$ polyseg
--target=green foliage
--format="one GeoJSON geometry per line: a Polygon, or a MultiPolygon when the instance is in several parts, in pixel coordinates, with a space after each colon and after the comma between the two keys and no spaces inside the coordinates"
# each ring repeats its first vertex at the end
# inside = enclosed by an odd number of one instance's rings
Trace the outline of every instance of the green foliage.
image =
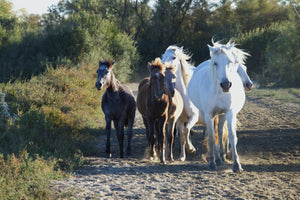
{"type": "Polygon", "coordinates": [[[72,14],[66,17],[51,19],[51,12],[48,18],[44,22],[44,30],[40,29],[32,30],[32,28],[23,30],[21,39],[17,39],[12,36],[14,42],[10,43],[7,42],[5,48],[0,49],[0,61],[1,65],[0,72],[0,81],[4,82],[21,77],[22,78],[29,78],[42,72],[49,66],[69,65],[86,64],[92,63],[97,64],[100,59],[114,59],[119,63],[116,67],[116,76],[123,82],[129,80],[130,76],[135,69],[136,64],[139,59],[134,42],[131,37],[121,32],[111,23],[107,20],[103,20],[100,15],[83,12],[72,14]]]}
{"type": "Polygon", "coordinates": [[[242,49],[246,49],[251,55],[248,60],[247,63],[248,73],[249,71],[252,76],[257,77],[255,76],[260,75],[263,77],[265,76],[266,70],[265,71],[266,63],[266,54],[265,54],[268,44],[273,42],[279,34],[279,29],[278,31],[279,24],[273,24],[273,25],[267,28],[258,28],[249,32],[242,34],[236,38],[236,42],[240,45],[242,49]]]}
{"type": "Polygon", "coordinates": [[[279,34],[273,42],[268,44],[266,52],[267,62],[267,66],[266,71],[268,79],[268,82],[275,82],[275,86],[292,87],[300,87],[300,67],[299,69],[300,63],[300,27],[298,19],[297,21],[291,21],[283,24],[278,28],[279,34]]]}
{"type": "Polygon", "coordinates": [[[58,160],[58,167],[69,170],[82,165],[82,154],[88,155],[98,153],[94,146],[95,138],[104,122],[100,104],[101,93],[96,90],[94,84],[96,80],[95,73],[97,66],[93,65],[90,65],[77,68],[71,68],[61,67],[57,69],[49,68],[44,74],[34,77],[28,81],[17,81],[13,83],[8,83],[2,87],[2,92],[6,93],[6,100],[12,114],[17,112],[18,116],[14,123],[7,127],[5,131],[1,132],[0,151],[6,154],[17,153],[25,149],[32,157],[37,153],[45,158],[54,157],[58,160]]]}

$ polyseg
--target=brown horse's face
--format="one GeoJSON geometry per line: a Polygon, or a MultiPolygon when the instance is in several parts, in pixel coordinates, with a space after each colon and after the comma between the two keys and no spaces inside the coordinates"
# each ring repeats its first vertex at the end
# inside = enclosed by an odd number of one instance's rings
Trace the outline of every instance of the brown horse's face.
{"type": "Polygon", "coordinates": [[[165,74],[162,72],[158,70],[154,70],[151,72],[150,81],[150,82],[154,96],[157,100],[160,100],[165,92],[165,74]]]}
{"type": "Polygon", "coordinates": [[[95,85],[98,90],[100,90],[104,88],[107,88],[111,81],[111,70],[112,66],[107,63],[100,62],[99,65],[99,67],[97,71],[97,81],[95,85]]]}

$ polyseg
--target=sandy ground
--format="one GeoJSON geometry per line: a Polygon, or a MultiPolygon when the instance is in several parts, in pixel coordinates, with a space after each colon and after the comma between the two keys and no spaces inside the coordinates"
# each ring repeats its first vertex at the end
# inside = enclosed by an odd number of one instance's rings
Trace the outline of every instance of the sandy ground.
{"type": "MultiPolygon", "coordinates": [[[[196,126],[191,135],[192,140],[197,152],[193,155],[187,155],[187,161],[183,162],[176,161],[163,166],[157,162],[153,162],[148,159],[148,150],[144,127],[140,114],[137,112],[134,128],[134,136],[132,140],[132,151],[133,155],[129,158],[122,159],[118,158],[119,150],[115,131],[111,136],[112,147],[112,158],[105,158],[105,151],[106,135],[99,136],[99,155],[95,157],[86,157],[90,164],[78,170],[69,179],[52,182],[51,189],[55,198],[64,199],[300,199],[300,105],[275,101],[269,98],[265,99],[252,96],[250,91],[243,109],[238,116],[239,123],[238,132],[238,150],[240,157],[240,161],[244,170],[244,173],[233,173],[231,164],[225,164],[219,167],[217,171],[210,171],[205,163],[201,159],[201,137],[203,133],[202,128],[196,126]]],[[[176,138],[174,151],[175,159],[179,157],[179,138],[176,138]]],[[[130,84],[130,86],[136,94],[137,84],[130,84]]]]}

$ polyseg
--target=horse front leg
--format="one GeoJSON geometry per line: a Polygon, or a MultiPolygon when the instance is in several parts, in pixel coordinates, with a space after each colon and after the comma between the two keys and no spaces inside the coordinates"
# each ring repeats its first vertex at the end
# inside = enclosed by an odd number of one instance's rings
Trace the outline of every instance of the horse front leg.
{"type": "MultiPolygon", "coordinates": [[[[217,125],[217,129],[219,141],[219,155],[218,155],[220,159],[220,164],[224,164],[225,160],[224,147],[225,143],[224,145],[224,140],[223,139],[225,135],[226,139],[228,136],[228,132],[227,128],[224,128],[225,122],[226,120],[225,115],[218,115],[219,119],[217,125]],[[224,131],[225,129],[225,133],[224,131]]],[[[226,143],[227,140],[225,142],[226,143]]]]}
{"type": "Polygon", "coordinates": [[[105,115],[106,125],[106,133],[107,137],[106,146],[106,153],[107,155],[105,156],[110,157],[111,157],[111,146],[110,142],[111,128],[111,119],[109,115],[107,114],[105,115]]]}
{"type": "Polygon", "coordinates": [[[241,165],[239,161],[239,157],[237,151],[236,144],[237,146],[237,139],[238,141],[236,134],[236,120],[237,122],[236,114],[231,111],[226,113],[226,119],[228,124],[228,128],[229,136],[228,134],[230,144],[232,149],[233,168],[233,172],[242,172],[243,170],[241,165]]]}
{"type": "Polygon", "coordinates": [[[162,116],[158,121],[159,125],[158,123],[157,139],[158,137],[158,145],[160,152],[160,160],[162,164],[166,164],[165,157],[165,141],[166,133],[165,135],[166,123],[166,116],[162,116]]]}
{"type": "Polygon", "coordinates": [[[208,167],[212,170],[217,170],[217,166],[215,160],[214,152],[215,148],[215,137],[214,124],[214,120],[211,116],[207,116],[205,119],[206,127],[207,127],[208,139],[208,144],[209,148],[208,149],[209,153],[208,158],[208,167]]]}
{"type": "Polygon", "coordinates": [[[154,128],[155,127],[154,124],[155,120],[150,116],[147,116],[148,131],[147,129],[148,134],[147,137],[150,149],[150,160],[154,160],[156,157],[155,145],[154,128]]]}
{"type": "Polygon", "coordinates": [[[171,161],[174,161],[173,154],[173,147],[174,137],[175,121],[174,117],[170,119],[169,120],[167,126],[166,139],[167,143],[166,150],[167,159],[171,161]]]}
{"type": "Polygon", "coordinates": [[[199,114],[198,112],[194,112],[194,114],[189,114],[190,116],[188,120],[189,121],[184,124],[184,126],[183,133],[186,139],[186,146],[188,153],[192,154],[196,152],[196,148],[193,145],[190,138],[190,132],[191,130],[195,125],[199,119],[199,114]]]}
{"type": "Polygon", "coordinates": [[[118,142],[119,142],[120,158],[123,158],[124,156],[123,144],[124,142],[124,124],[122,119],[118,120],[114,120],[114,124],[117,134],[118,142]]]}

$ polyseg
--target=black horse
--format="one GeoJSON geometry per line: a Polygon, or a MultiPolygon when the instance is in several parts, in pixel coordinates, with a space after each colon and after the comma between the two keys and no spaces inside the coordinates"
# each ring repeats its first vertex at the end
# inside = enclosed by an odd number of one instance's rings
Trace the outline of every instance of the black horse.
{"type": "Polygon", "coordinates": [[[99,67],[97,71],[98,77],[97,81],[95,85],[98,90],[107,88],[104,94],[103,94],[101,106],[103,111],[105,115],[106,125],[107,140],[106,147],[106,152],[109,158],[111,155],[110,145],[111,123],[112,120],[117,133],[117,137],[119,142],[120,152],[120,157],[123,158],[124,156],[123,146],[124,136],[124,126],[127,126],[127,133],[128,141],[126,155],[128,157],[131,153],[131,148],[130,144],[132,136],[132,129],[135,117],[136,103],[132,92],[129,87],[120,83],[115,77],[112,70],[115,62],[110,60],[106,61],[99,61],[99,67]]]}

